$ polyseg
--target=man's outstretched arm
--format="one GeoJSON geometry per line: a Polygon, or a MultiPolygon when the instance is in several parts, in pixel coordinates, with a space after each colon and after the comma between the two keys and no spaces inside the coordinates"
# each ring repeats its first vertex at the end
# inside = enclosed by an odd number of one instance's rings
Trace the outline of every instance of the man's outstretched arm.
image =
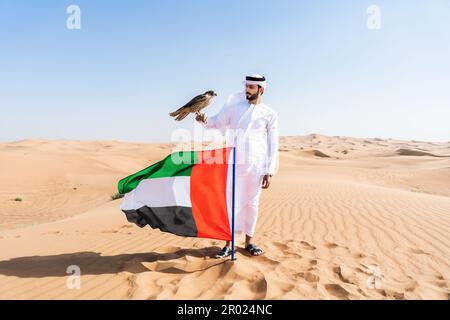
{"type": "Polygon", "coordinates": [[[229,120],[229,110],[227,110],[226,105],[224,105],[218,114],[209,118],[204,115],[205,114],[197,115],[196,117],[196,121],[200,122],[205,127],[211,129],[221,129],[225,128],[228,124],[229,120]]]}

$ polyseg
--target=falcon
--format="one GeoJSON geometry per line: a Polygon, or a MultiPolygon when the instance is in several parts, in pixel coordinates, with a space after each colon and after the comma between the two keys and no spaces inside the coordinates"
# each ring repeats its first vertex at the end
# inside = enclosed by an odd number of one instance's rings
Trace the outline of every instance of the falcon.
{"type": "Polygon", "coordinates": [[[196,115],[201,115],[200,111],[206,107],[210,104],[213,97],[218,95],[213,91],[208,91],[203,94],[201,94],[195,97],[182,107],[175,111],[168,114],[172,117],[175,117],[175,121],[180,121],[184,119],[188,115],[191,113],[196,113],[196,115]]]}

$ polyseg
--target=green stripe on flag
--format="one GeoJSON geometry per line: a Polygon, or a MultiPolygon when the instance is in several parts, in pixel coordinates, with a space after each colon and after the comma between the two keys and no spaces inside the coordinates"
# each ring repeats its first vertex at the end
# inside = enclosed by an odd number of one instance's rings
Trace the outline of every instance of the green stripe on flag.
{"type": "Polygon", "coordinates": [[[118,190],[121,195],[129,192],[136,188],[141,181],[145,179],[160,178],[179,176],[190,176],[192,168],[198,161],[198,151],[181,151],[173,153],[162,160],[142,170],[119,181],[118,186],[118,190]]]}

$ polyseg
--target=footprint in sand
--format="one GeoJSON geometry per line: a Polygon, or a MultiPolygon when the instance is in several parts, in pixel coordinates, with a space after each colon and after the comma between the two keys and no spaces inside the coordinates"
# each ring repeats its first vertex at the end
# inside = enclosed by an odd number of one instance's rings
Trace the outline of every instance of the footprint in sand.
{"type": "Polygon", "coordinates": [[[62,234],[62,232],[60,231],[54,231],[50,232],[44,233],[44,235],[53,235],[62,234]]]}
{"type": "Polygon", "coordinates": [[[380,290],[376,290],[384,297],[389,298],[391,297],[397,300],[403,300],[405,299],[404,292],[399,292],[388,290],[378,289],[380,290]]]}
{"type": "Polygon", "coordinates": [[[358,282],[356,278],[355,273],[350,269],[344,265],[340,265],[332,268],[333,271],[337,278],[341,281],[345,283],[354,284],[358,284],[358,282]]]}
{"type": "Polygon", "coordinates": [[[118,233],[118,230],[105,230],[103,231],[101,232],[103,233],[118,233]]]}
{"type": "Polygon", "coordinates": [[[288,249],[288,247],[286,243],[278,242],[272,242],[274,243],[270,243],[278,249],[284,250],[288,249]]]}
{"type": "Polygon", "coordinates": [[[292,240],[287,243],[277,242],[272,242],[274,243],[267,244],[267,252],[270,256],[274,256],[291,257],[300,259],[303,258],[299,250],[300,248],[294,244],[292,240]]]}
{"type": "Polygon", "coordinates": [[[316,247],[312,245],[305,241],[300,241],[300,245],[301,244],[303,249],[310,250],[316,250],[316,247]]]}
{"type": "Polygon", "coordinates": [[[446,288],[447,286],[447,282],[442,280],[438,280],[433,282],[437,287],[442,288],[446,288]]]}
{"type": "Polygon", "coordinates": [[[445,280],[445,279],[441,274],[437,274],[435,277],[439,280],[445,280]]]}
{"type": "Polygon", "coordinates": [[[304,279],[308,282],[313,283],[318,283],[320,279],[320,277],[316,274],[310,271],[305,271],[307,272],[301,272],[297,274],[296,275],[304,279]]]}
{"type": "Polygon", "coordinates": [[[414,248],[410,249],[412,253],[417,254],[421,254],[430,255],[430,254],[426,252],[421,249],[417,248],[414,248]]]}
{"type": "Polygon", "coordinates": [[[324,247],[331,249],[337,248],[339,245],[335,243],[328,243],[324,245],[326,246],[324,247]]]}
{"type": "Polygon", "coordinates": [[[338,284],[325,284],[325,288],[328,292],[329,293],[334,296],[341,299],[348,299],[349,293],[347,290],[338,284]]]}
{"type": "Polygon", "coordinates": [[[407,286],[405,290],[407,292],[414,292],[412,291],[416,290],[418,284],[417,283],[415,280],[413,280],[410,285],[407,286]]]}

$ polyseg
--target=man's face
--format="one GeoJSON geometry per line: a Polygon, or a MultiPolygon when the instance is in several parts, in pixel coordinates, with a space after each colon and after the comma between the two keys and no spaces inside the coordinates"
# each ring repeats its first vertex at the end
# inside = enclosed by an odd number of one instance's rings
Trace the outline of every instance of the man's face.
{"type": "Polygon", "coordinates": [[[261,94],[263,90],[263,89],[258,86],[259,85],[252,84],[247,84],[246,87],[246,98],[251,101],[257,99],[261,94]]]}

